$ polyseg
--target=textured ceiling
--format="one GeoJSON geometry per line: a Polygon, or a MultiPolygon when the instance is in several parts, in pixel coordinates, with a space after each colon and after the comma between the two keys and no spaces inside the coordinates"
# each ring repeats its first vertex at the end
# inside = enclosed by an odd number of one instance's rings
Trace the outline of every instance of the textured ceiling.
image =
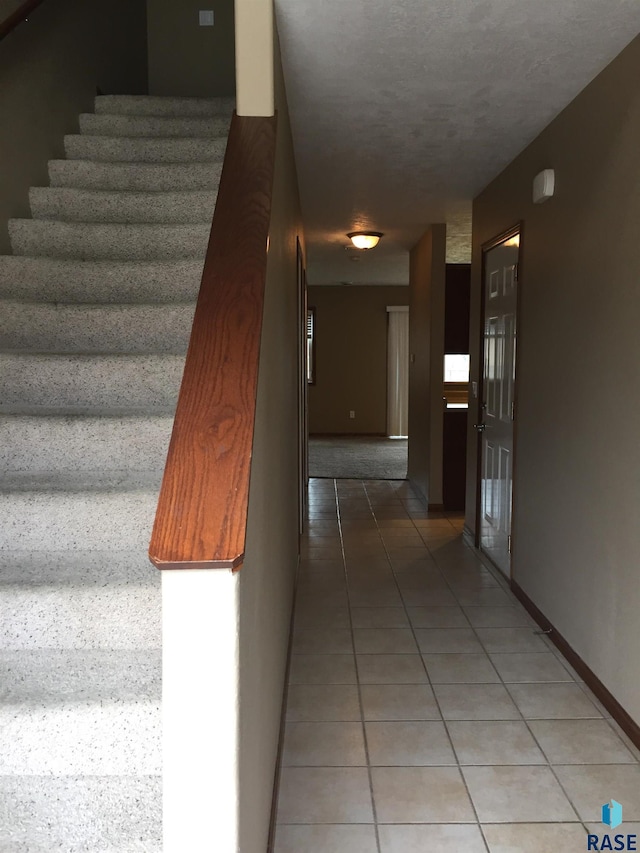
{"type": "Polygon", "coordinates": [[[313,285],[339,282],[397,284],[408,283],[408,252],[431,222],[447,222],[449,261],[469,260],[471,201],[640,30],[640,0],[275,0],[298,169],[308,254],[308,278],[313,285]],[[386,233],[378,248],[367,253],[346,252],[346,232],[366,227],[386,233]]]}

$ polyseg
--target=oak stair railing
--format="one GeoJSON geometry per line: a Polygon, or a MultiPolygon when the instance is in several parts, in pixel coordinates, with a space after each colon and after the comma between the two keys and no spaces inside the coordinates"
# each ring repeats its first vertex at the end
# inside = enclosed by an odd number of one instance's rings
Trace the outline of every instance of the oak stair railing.
{"type": "Polygon", "coordinates": [[[233,114],[204,269],[149,551],[150,561],[160,569],[239,569],[244,559],[252,449],[254,427],[276,143],[276,117],[241,117],[233,114]]]}

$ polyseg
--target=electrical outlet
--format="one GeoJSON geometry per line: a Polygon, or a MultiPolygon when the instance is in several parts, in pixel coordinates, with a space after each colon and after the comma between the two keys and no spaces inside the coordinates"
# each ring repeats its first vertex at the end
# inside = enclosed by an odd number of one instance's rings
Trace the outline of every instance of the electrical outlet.
{"type": "Polygon", "coordinates": [[[199,10],[199,26],[205,26],[210,27],[214,26],[214,10],[199,10]]]}
{"type": "Polygon", "coordinates": [[[350,410],[349,414],[349,418],[351,419],[355,419],[355,412],[354,410],[350,410]]]}

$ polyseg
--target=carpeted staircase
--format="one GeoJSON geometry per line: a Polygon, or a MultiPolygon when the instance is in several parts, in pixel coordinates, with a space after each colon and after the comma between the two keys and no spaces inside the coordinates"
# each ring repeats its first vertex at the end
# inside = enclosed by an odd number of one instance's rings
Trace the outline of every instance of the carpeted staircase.
{"type": "Polygon", "coordinates": [[[96,98],[95,114],[80,116],[81,134],[65,137],[66,159],[49,163],[51,187],[31,189],[32,218],[10,222],[13,255],[0,258],[0,832],[1,853],[132,853],[161,851],[161,659],[160,578],[146,554],[215,201],[232,108],[232,101],[141,97],[109,96],[96,98]]]}

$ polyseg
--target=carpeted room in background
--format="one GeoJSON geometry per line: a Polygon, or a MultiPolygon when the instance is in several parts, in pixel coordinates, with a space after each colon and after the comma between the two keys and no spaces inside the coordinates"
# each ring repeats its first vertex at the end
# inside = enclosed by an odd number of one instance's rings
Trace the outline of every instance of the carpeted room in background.
{"type": "Polygon", "coordinates": [[[371,479],[405,479],[407,474],[407,440],[368,436],[309,436],[309,476],[317,478],[371,479]]]}

